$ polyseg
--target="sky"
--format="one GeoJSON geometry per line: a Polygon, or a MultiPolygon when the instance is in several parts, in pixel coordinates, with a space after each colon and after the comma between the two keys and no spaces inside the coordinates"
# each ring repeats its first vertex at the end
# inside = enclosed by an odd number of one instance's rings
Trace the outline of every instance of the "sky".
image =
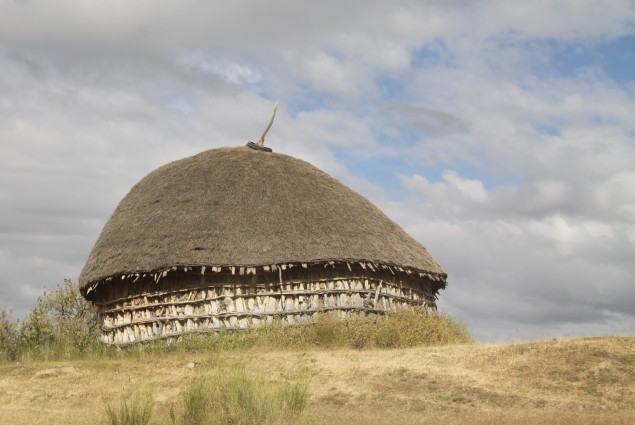
{"type": "Polygon", "coordinates": [[[448,274],[448,288],[440,293],[439,309],[465,322],[479,342],[490,342],[612,335],[635,335],[635,0],[608,0],[375,1],[369,0],[302,2],[284,0],[213,2],[194,0],[165,1],[0,0],[0,269],[0,309],[12,310],[14,318],[26,317],[44,288],[52,289],[65,278],[76,280],[105,222],[131,187],[149,172],[166,163],[215,147],[238,146],[258,139],[269,120],[275,100],[281,104],[265,143],[276,151],[306,160],[365,196],[427,248],[448,274]]]}

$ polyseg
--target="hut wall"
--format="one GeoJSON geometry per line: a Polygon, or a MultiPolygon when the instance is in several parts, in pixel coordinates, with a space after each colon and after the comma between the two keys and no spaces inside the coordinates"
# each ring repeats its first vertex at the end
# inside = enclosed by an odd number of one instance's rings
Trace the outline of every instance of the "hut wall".
{"type": "Polygon", "coordinates": [[[278,319],[289,324],[300,324],[313,321],[319,312],[333,311],[343,318],[354,312],[383,313],[390,310],[414,306],[434,309],[437,283],[419,277],[343,267],[313,267],[308,269],[298,268],[256,273],[255,269],[235,268],[228,272],[207,273],[203,270],[169,273],[157,282],[155,278],[148,277],[118,285],[108,285],[98,291],[95,302],[99,306],[103,322],[101,340],[106,343],[120,345],[172,337],[194,332],[212,332],[224,330],[242,330],[278,319]]]}

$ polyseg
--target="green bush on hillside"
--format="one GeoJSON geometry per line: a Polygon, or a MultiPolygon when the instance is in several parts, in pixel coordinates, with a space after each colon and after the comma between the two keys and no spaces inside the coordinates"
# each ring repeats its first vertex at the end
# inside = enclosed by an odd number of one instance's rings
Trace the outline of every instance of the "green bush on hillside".
{"type": "Polygon", "coordinates": [[[88,351],[96,346],[100,329],[96,308],[82,297],[77,284],[67,279],[52,290],[44,292],[38,299],[35,307],[23,322],[12,320],[8,311],[0,311],[0,359],[15,360],[23,356],[41,359],[53,359],[73,357],[88,351]]]}
{"type": "Polygon", "coordinates": [[[22,326],[22,334],[26,348],[29,352],[38,353],[46,357],[68,357],[85,352],[92,345],[96,343],[99,333],[99,324],[97,311],[93,304],[85,300],[81,295],[77,284],[65,278],[63,283],[59,284],[54,290],[45,293],[38,298],[37,304],[22,326]]]}
{"type": "Polygon", "coordinates": [[[20,325],[19,321],[12,320],[10,312],[1,309],[0,314],[0,360],[4,358],[10,361],[17,360],[21,352],[22,347],[21,346],[20,325]]]}

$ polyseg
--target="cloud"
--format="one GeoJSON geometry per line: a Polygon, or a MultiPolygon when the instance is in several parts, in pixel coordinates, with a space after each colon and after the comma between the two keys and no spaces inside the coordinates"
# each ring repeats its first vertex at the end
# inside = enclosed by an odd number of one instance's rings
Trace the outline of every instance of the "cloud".
{"type": "Polygon", "coordinates": [[[379,112],[385,117],[384,121],[388,124],[402,128],[409,128],[416,132],[426,136],[433,135],[431,136],[445,135],[457,133],[466,133],[468,124],[458,117],[440,110],[436,110],[401,101],[392,101],[386,103],[379,112]]]}
{"type": "Polygon", "coordinates": [[[508,31],[518,32],[528,37],[552,37],[564,40],[575,38],[616,37],[627,34],[632,33],[632,24],[635,13],[632,2],[625,0],[620,0],[607,4],[602,4],[589,0],[582,1],[570,0],[553,1],[541,0],[533,3],[500,1],[489,2],[480,15],[482,26],[492,33],[504,33],[508,31]]]}
{"type": "Polygon", "coordinates": [[[549,336],[577,335],[586,325],[591,334],[595,326],[614,329],[608,333],[632,332],[633,315],[631,306],[635,296],[631,288],[632,267],[623,261],[634,254],[633,245],[622,238],[623,226],[608,226],[604,223],[578,222],[559,216],[542,220],[498,219],[489,221],[448,218],[410,204],[398,206],[400,213],[393,212],[400,223],[407,223],[404,227],[419,240],[426,241],[426,246],[449,272],[449,288],[441,295],[441,307],[468,322],[481,340],[498,340],[502,336],[494,330],[499,327],[507,329],[506,337],[513,337],[512,329],[519,331],[517,339],[530,339],[549,336]],[[414,211],[411,215],[402,211],[414,211]]]}
{"type": "Polygon", "coordinates": [[[312,85],[314,89],[320,92],[332,93],[341,96],[356,94],[357,84],[355,84],[358,73],[353,67],[347,67],[343,64],[338,59],[323,52],[320,52],[315,55],[306,59],[303,64],[303,70],[308,80],[312,85]]]}
{"type": "Polygon", "coordinates": [[[18,47],[46,46],[75,50],[86,53],[91,47],[115,52],[150,52],[171,51],[184,45],[202,48],[226,47],[245,50],[276,44],[292,45],[304,41],[314,42],[331,33],[340,33],[348,29],[357,30],[376,23],[389,8],[380,2],[351,1],[346,3],[326,1],[308,7],[284,0],[274,0],[264,4],[241,0],[229,3],[202,3],[196,0],[155,2],[151,1],[139,1],[132,4],[122,1],[112,1],[107,4],[87,4],[77,0],[64,0],[54,5],[44,1],[33,1],[27,2],[4,0],[3,5],[3,17],[0,21],[0,37],[18,47]]]}
{"type": "Polygon", "coordinates": [[[259,137],[269,118],[274,99],[282,103],[267,142],[274,150],[308,160],[370,198],[430,250],[450,274],[450,285],[440,298],[441,307],[468,321],[481,340],[635,332],[633,277],[635,246],[635,87],[627,75],[616,81],[609,63],[593,60],[619,38],[634,33],[635,7],[632,2],[556,1],[523,2],[483,1],[320,2],[309,6],[287,1],[206,3],[191,1],[90,3],[74,0],[54,2],[0,0],[0,177],[2,181],[0,227],[0,308],[11,307],[24,316],[42,285],[76,277],[105,220],[132,185],[157,166],[213,147],[240,145],[259,137]],[[568,50],[585,52],[580,63],[562,63],[561,53],[568,50]]]}
{"type": "MultiPolygon", "coordinates": [[[[632,204],[630,194],[623,198],[611,197],[612,203],[594,203],[593,199],[610,197],[615,188],[600,181],[592,185],[582,183],[574,194],[575,181],[537,179],[525,185],[486,189],[480,180],[463,178],[455,171],[445,170],[439,182],[432,182],[421,175],[401,178],[412,194],[409,203],[398,207],[399,215],[395,217],[400,223],[408,223],[407,229],[426,244],[450,272],[450,285],[443,302],[451,305],[456,314],[463,318],[479,317],[520,329],[524,338],[543,337],[546,330],[556,327],[564,334],[579,332],[579,327],[586,322],[590,326],[613,323],[616,329],[629,329],[635,318],[631,306],[635,299],[631,282],[635,267],[630,259],[635,257],[635,219],[618,215],[615,211],[629,211],[632,204]],[[417,194],[425,196],[425,202],[419,202],[417,194]],[[592,194],[584,199],[584,189],[592,194]]],[[[607,180],[624,182],[631,179],[619,172],[607,180]]],[[[496,337],[479,328],[480,338],[491,339],[496,337]]]]}
{"type": "Polygon", "coordinates": [[[182,54],[177,61],[179,65],[191,68],[206,73],[210,73],[221,77],[230,83],[238,85],[245,84],[254,84],[259,82],[262,77],[258,71],[254,70],[247,66],[225,60],[220,60],[213,58],[207,58],[201,51],[196,52],[191,52],[187,54],[182,54]]]}

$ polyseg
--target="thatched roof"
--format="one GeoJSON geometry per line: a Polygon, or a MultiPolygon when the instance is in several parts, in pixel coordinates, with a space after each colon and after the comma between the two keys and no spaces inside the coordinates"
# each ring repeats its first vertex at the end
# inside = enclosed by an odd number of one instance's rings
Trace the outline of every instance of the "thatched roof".
{"type": "Polygon", "coordinates": [[[120,203],[101,233],[80,275],[80,285],[83,289],[108,277],[130,273],[144,273],[176,266],[249,266],[329,260],[372,261],[376,263],[402,266],[446,279],[440,266],[423,247],[367,200],[325,173],[305,162],[286,155],[264,152],[242,147],[210,150],[160,167],[138,182],[120,203]]]}

